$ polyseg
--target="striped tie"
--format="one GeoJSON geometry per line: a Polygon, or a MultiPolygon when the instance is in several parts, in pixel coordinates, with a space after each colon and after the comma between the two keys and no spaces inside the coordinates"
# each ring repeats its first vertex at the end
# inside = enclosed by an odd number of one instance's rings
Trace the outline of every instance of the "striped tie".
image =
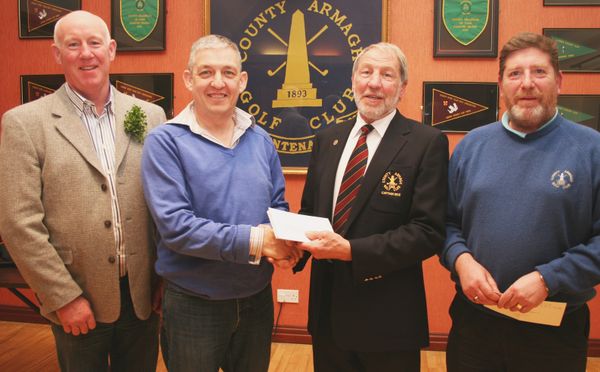
{"type": "Polygon", "coordinates": [[[368,134],[374,127],[370,125],[364,125],[361,129],[361,134],[347,164],[342,180],[336,202],[333,220],[333,227],[335,232],[340,232],[349,218],[350,212],[352,207],[352,203],[358,194],[365,173],[368,157],[368,148],[366,142],[366,138],[368,134]]]}

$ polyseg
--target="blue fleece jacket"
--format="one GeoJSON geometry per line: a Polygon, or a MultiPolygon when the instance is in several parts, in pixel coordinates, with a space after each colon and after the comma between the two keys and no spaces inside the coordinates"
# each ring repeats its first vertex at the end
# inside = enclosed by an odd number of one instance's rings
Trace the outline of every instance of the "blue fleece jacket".
{"type": "Polygon", "coordinates": [[[273,270],[272,265],[264,260],[258,265],[249,265],[249,250],[250,228],[268,222],[267,211],[269,207],[287,210],[288,206],[284,199],[284,180],[278,156],[269,135],[255,124],[248,127],[234,148],[226,148],[190,130],[190,125],[171,123],[155,128],[145,140],[142,161],[142,173],[145,197],[159,233],[156,272],[168,281],[196,295],[215,300],[247,297],[259,292],[269,284],[273,270]]]}
{"type": "Polygon", "coordinates": [[[541,129],[522,138],[503,127],[501,122],[493,123],[470,132],[456,147],[449,165],[449,189],[447,237],[440,261],[450,270],[458,287],[459,283],[454,267],[456,259],[462,253],[469,252],[489,271],[502,292],[524,274],[537,270],[543,275],[550,292],[550,300],[567,302],[572,310],[595,296],[594,286],[600,282],[600,133],[569,121],[558,115],[550,123],[541,129]]]}

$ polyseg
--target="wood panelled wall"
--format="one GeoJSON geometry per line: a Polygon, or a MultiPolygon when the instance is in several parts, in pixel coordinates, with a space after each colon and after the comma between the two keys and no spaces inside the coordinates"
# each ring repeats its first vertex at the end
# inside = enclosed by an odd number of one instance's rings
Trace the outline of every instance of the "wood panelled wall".
{"type": "MultiPolygon", "coordinates": [[[[433,1],[388,0],[388,40],[400,46],[408,57],[410,76],[408,91],[400,106],[401,111],[406,115],[417,120],[421,119],[422,81],[466,81],[497,82],[497,60],[480,58],[433,59],[433,1]]],[[[189,48],[194,40],[204,33],[205,5],[203,0],[166,0],[167,33],[166,50],[161,52],[119,52],[112,68],[112,73],[155,72],[175,72],[175,113],[179,112],[191,98],[181,81],[181,74],[187,62],[189,48]]],[[[0,42],[0,79],[1,83],[0,114],[20,103],[19,76],[23,74],[52,74],[62,72],[50,56],[50,39],[19,40],[17,29],[17,0],[4,0],[0,19],[2,35],[0,42]]],[[[499,0],[499,46],[503,45],[512,35],[522,31],[542,32],[542,28],[600,28],[600,7],[543,7],[543,0],[518,1],[514,0],[499,0]]],[[[446,334],[451,326],[447,310],[454,291],[449,275],[439,264],[436,257],[425,262],[430,325],[431,333],[446,334]]],[[[302,329],[306,323],[308,291],[308,270],[296,275],[276,270],[273,282],[273,288],[300,289],[300,304],[285,304],[280,318],[280,326],[302,329]]],[[[600,94],[600,74],[570,73],[564,76],[562,94],[600,94]]],[[[287,175],[287,197],[293,211],[297,211],[304,181],[304,175],[287,175]]],[[[101,0],[83,0],[83,8],[101,16],[110,24],[110,2],[101,0]]],[[[590,302],[592,310],[591,338],[600,339],[600,298],[590,302]]],[[[20,305],[6,290],[0,288],[0,305],[20,305]]],[[[449,134],[452,149],[463,135],[449,134]]]]}

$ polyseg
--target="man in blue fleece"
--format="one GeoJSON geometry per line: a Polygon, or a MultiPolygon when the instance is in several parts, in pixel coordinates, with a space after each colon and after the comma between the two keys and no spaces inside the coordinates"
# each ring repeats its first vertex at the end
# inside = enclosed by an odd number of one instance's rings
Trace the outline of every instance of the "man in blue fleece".
{"type": "Polygon", "coordinates": [[[217,371],[220,367],[226,371],[267,371],[269,363],[273,308],[270,281],[274,267],[260,256],[269,257],[284,266],[294,265],[300,255],[298,251],[275,239],[271,229],[261,225],[268,222],[266,211],[269,207],[287,210],[288,206],[284,199],[284,180],[278,156],[269,135],[255,124],[253,117],[235,106],[239,95],[246,87],[247,75],[241,68],[241,57],[236,45],[224,36],[211,35],[200,38],[192,45],[188,67],[184,72],[184,81],[194,99],[178,116],[150,133],[145,142],[142,163],[142,172],[145,196],[159,234],[156,270],[165,280],[163,307],[162,351],[169,371],[217,371]]]}
{"type": "Polygon", "coordinates": [[[448,341],[447,356],[448,371],[585,371],[589,318],[586,302],[595,296],[594,287],[600,280],[600,133],[565,119],[557,111],[557,98],[563,77],[558,68],[558,52],[554,41],[538,34],[522,33],[509,40],[500,53],[499,84],[507,111],[500,121],[472,131],[455,148],[449,167],[449,201],[446,243],[440,259],[451,272],[458,291],[449,311],[453,322],[448,341]],[[567,309],[559,327],[522,322],[495,313],[481,305],[493,305],[526,314],[545,300],[567,302],[567,309]]]}

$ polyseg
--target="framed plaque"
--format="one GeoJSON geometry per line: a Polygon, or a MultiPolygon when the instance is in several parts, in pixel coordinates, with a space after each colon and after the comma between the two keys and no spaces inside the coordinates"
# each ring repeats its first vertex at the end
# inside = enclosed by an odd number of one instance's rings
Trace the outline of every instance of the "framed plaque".
{"type": "Polygon", "coordinates": [[[51,75],[21,75],[20,79],[21,81],[21,103],[26,103],[37,99],[52,93],[63,85],[65,81],[64,75],[60,74],[55,74],[51,75]]]}
{"type": "Polygon", "coordinates": [[[134,73],[132,74],[110,74],[110,82],[121,92],[149,102],[157,104],[163,108],[168,118],[173,118],[173,89],[174,73],[134,73]]]}
{"type": "Polygon", "coordinates": [[[112,38],[116,40],[117,44],[117,51],[153,51],[165,49],[165,0],[111,0],[111,28],[112,38]]]}
{"type": "Polygon", "coordinates": [[[498,49],[498,16],[499,0],[434,0],[434,57],[485,57],[496,58],[498,49]]]}
{"type": "Polygon", "coordinates": [[[373,43],[385,40],[387,0],[330,0],[324,3],[312,0],[284,1],[245,0],[207,1],[207,33],[221,34],[233,40],[238,46],[242,55],[243,69],[249,73],[248,87],[241,95],[237,106],[255,116],[257,123],[270,134],[286,173],[304,173],[308,164],[315,134],[326,127],[355,118],[356,112],[351,86],[352,62],[363,48],[373,43]],[[235,9],[236,16],[232,18],[232,9],[235,9]]]}
{"type": "Polygon", "coordinates": [[[478,127],[496,121],[498,114],[498,88],[497,83],[449,82],[423,82],[423,124],[434,126],[446,132],[467,132],[478,127]]]}
{"type": "Polygon", "coordinates": [[[544,0],[544,6],[588,6],[593,5],[591,6],[596,6],[600,5],[600,0],[544,0]]]}
{"type": "Polygon", "coordinates": [[[25,39],[32,38],[52,38],[55,24],[58,19],[74,10],[81,9],[81,0],[18,0],[19,14],[19,38],[25,39]]]}
{"type": "Polygon", "coordinates": [[[600,95],[559,95],[558,100],[558,105],[559,113],[568,120],[587,126],[600,131],[600,95]]]}
{"type": "Polygon", "coordinates": [[[571,29],[559,28],[545,28],[542,33],[556,41],[559,54],[559,66],[561,71],[566,72],[600,72],[600,28],[575,28],[571,29]]]}
{"type": "MultiPolygon", "coordinates": [[[[130,74],[109,74],[110,83],[123,93],[131,95],[143,100],[157,104],[163,108],[168,118],[173,118],[173,87],[174,75],[171,73],[134,73],[130,74]]],[[[52,93],[59,88],[65,81],[64,75],[60,74],[54,75],[21,75],[21,102],[26,103],[52,93]]]]}

